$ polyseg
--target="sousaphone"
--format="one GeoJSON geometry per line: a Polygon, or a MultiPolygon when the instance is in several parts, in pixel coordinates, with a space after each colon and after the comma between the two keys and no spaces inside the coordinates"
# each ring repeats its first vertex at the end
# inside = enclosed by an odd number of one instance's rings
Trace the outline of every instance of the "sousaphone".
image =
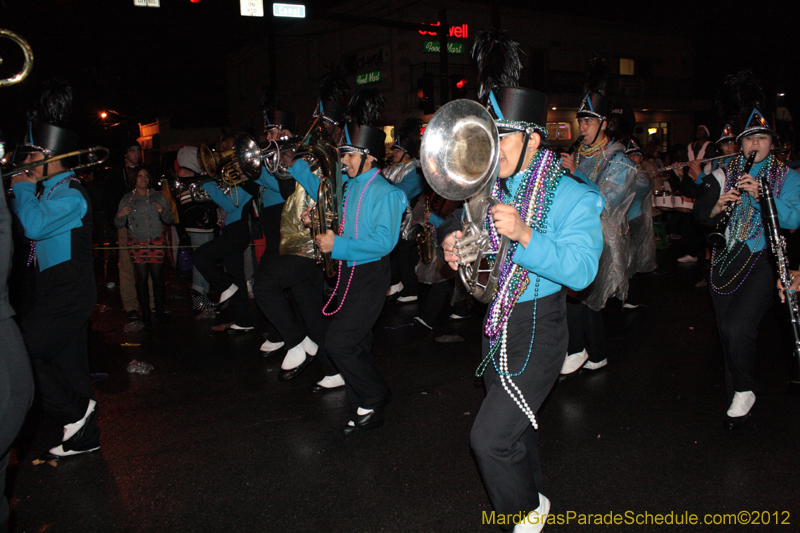
{"type": "Polygon", "coordinates": [[[421,166],[426,179],[436,193],[447,199],[457,201],[464,200],[464,227],[462,239],[456,242],[455,248],[459,256],[459,275],[468,292],[480,302],[487,303],[491,301],[496,290],[499,273],[508,249],[509,239],[504,235],[497,250],[493,250],[488,232],[482,227],[488,208],[498,203],[490,194],[498,174],[499,166],[499,134],[493,118],[485,107],[472,100],[460,99],[447,103],[436,112],[428,124],[422,139],[420,152],[421,166]],[[494,255],[494,261],[484,257],[494,255]]]}

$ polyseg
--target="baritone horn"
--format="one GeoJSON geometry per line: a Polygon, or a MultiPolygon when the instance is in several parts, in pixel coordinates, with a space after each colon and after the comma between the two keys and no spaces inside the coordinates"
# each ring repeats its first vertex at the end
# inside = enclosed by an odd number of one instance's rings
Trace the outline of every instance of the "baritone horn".
{"type": "MultiPolygon", "coordinates": [[[[0,79],[0,87],[13,85],[21,82],[28,76],[33,67],[33,53],[31,48],[27,41],[17,34],[9,30],[4,29],[0,29],[0,37],[5,37],[15,42],[22,49],[24,56],[24,64],[21,71],[11,77],[0,79]]],[[[0,65],[4,62],[0,57],[0,65]]]]}
{"type": "Polygon", "coordinates": [[[475,101],[460,99],[445,104],[434,114],[423,135],[420,152],[421,166],[426,179],[436,193],[449,200],[467,200],[464,205],[464,227],[462,239],[456,242],[456,251],[460,258],[458,271],[461,279],[468,292],[480,302],[487,303],[492,299],[496,290],[500,269],[505,260],[510,240],[504,235],[497,249],[493,251],[488,233],[483,227],[483,221],[490,206],[500,203],[490,195],[499,171],[499,135],[493,118],[485,108],[475,101]],[[486,260],[486,255],[494,255],[495,259],[491,268],[486,260]]]}
{"type": "Polygon", "coordinates": [[[318,264],[322,264],[326,275],[331,278],[335,273],[334,268],[336,261],[331,258],[331,254],[322,252],[316,244],[316,235],[326,233],[329,229],[336,232],[339,226],[339,206],[338,202],[341,195],[342,180],[341,175],[342,170],[340,156],[335,142],[328,131],[324,128],[323,116],[319,115],[300,144],[293,158],[306,160],[309,164],[311,170],[320,180],[316,202],[312,215],[312,223],[311,230],[315,259],[318,264]]]}

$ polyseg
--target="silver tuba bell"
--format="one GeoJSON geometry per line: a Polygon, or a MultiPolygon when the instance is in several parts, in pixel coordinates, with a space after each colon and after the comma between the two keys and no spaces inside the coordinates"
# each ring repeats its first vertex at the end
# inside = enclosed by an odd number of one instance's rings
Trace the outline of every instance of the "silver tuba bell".
{"type": "Polygon", "coordinates": [[[508,250],[509,239],[504,236],[497,250],[492,250],[489,234],[482,226],[489,206],[500,203],[490,195],[499,171],[499,135],[493,118],[483,106],[473,100],[459,99],[447,103],[436,112],[428,124],[422,139],[420,152],[421,166],[426,179],[436,193],[445,198],[456,201],[465,199],[463,238],[456,243],[456,251],[461,259],[459,263],[459,276],[467,289],[479,302],[488,303],[492,299],[496,290],[499,273],[508,250]],[[493,266],[489,267],[484,259],[488,255],[495,255],[493,266]]]}

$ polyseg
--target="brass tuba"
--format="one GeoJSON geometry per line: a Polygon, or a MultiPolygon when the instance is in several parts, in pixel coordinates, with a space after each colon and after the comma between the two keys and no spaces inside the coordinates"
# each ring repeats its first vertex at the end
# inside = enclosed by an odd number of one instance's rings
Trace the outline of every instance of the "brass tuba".
{"type": "Polygon", "coordinates": [[[457,242],[455,248],[460,258],[459,275],[468,292],[482,303],[490,302],[496,290],[500,269],[505,260],[510,240],[504,236],[497,250],[492,250],[488,233],[482,226],[489,206],[500,203],[490,195],[499,171],[499,135],[493,118],[485,108],[475,101],[460,99],[447,103],[436,112],[428,124],[422,139],[420,152],[421,166],[426,179],[436,193],[450,200],[467,200],[464,205],[464,227],[462,239],[457,242]],[[485,255],[495,255],[493,266],[489,267],[485,259],[485,255]]]}
{"type": "MultiPolygon", "coordinates": [[[[0,80],[0,87],[13,85],[22,81],[28,76],[33,67],[33,63],[34,59],[32,50],[27,41],[17,34],[9,30],[4,29],[0,29],[0,37],[5,37],[13,41],[21,47],[24,55],[24,64],[21,71],[14,76],[0,80]]],[[[0,58],[0,65],[4,61],[0,58]]]]}
{"type": "Polygon", "coordinates": [[[281,161],[281,156],[286,153],[293,154],[297,147],[297,142],[301,138],[295,137],[270,142],[266,148],[261,149],[255,139],[246,133],[242,133],[237,138],[234,148],[242,173],[252,180],[258,179],[263,168],[279,179],[291,179],[288,169],[281,161]]]}
{"type": "Polygon", "coordinates": [[[338,200],[341,195],[341,162],[337,146],[330,134],[325,128],[320,114],[314,122],[308,132],[300,143],[293,159],[304,159],[309,163],[311,170],[320,180],[316,203],[313,213],[311,231],[316,262],[323,265],[325,273],[329,277],[335,274],[334,268],[335,262],[331,257],[331,253],[323,253],[316,244],[316,235],[326,233],[329,229],[335,232],[339,229],[339,213],[338,200]]]}

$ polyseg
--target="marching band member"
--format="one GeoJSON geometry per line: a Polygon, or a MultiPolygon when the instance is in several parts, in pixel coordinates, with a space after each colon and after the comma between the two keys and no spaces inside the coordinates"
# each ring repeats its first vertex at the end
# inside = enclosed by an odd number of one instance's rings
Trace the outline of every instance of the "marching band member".
{"type": "MultiPolygon", "coordinates": [[[[770,152],[777,141],[777,135],[765,118],[761,105],[763,94],[749,107],[750,115],[743,130],[736,138],[742,152],[727,165],[709,175],[700,175],[705,187],[696,201],[694,213],[699,223],[715,226],[723,216],[728,216],[725,246],[716,248],[712,257],[709,284],[723,350],[725,385],[729,405],[723,424],[729,429],[741,428],[749,419],[759,386],[756,375],[758,325],[772,306],[776,272],[769,258],[760,204],[759,181],[764,177],[772,188],[781,228],[794,230],[800,226],[800,173],[788,168],[770,152]],[[743,173],[747,158],[755,152],[754,164],[748,173],[743,173]]],[[[744,94],[757,94],[760,90],[749,71],[727,78],[726,83],[737,83],[744,94]]]]}
{"type": "Polygon", "coordinates": [[[226,211],[225,224],[219,236],[197,248],[193,255],[193,262],[200,274],[220,293],[219,307],[231,300],[234,305],[236,320],[229,328],[234,332],[245,332],[254,330],[254,322],[249,307],[244,270],[244,250],[250,243],[250,231],[248,223],[243,217],[243,211],[250,205],[251,195],[239,187],[233,187],[226,195],[214,181],[203,183],[203,188],[214,202],[226,211]],[[215,264],[220,258],[224,262],[224,270],[215,264]]]}
{"type": "MultiPolygon", "coordinates": [[[[62,443],[48,450],[56,458],[92,452],[100,448],[95,396],[90,378],[88,355],[88,333],[89,319],[97,299],[92,254],[92,215],[88,194],[72,171],[64,166],[64,158],[32,168],[11,178],[15,199],[12,206],[32,244],[30,259],[36,263],[35,299],[33,308],[25,317],[21,326],[45,412],[64,427],[62,443]],[[36,196],[36,185],[40,178],[48,175],[41,196],[36,196]]],[[[75,150],[79,135],[63,127],[72,105],[72,89],[65,85],[53,85],[42,96],[42,122],[34,126],[26,139],[25,146],[29,151],[26,162],[42,161],[75,150]]]]}
{"type": "MultiPolygon", "coordinates": [[[[607,365],[605,350],[605,330],[601,312],[609,298],[616,297],[624,302],[627,296],[628,284],[626,274],[629,258],[630,239],[627,213],[634,199],[636,167],[625,155],[625,148],[620,142],[614,142],[605,135],[606,119],[610,108],[598,70],[594,71],[586,85],[586,93],[577,114],[580,133],[584,136],[583,145],[578,152],[578,163],[571,156],[561,159],[562,166],[581,179],[597,186],[605,200],[602,221],[604,246],[597,276],[589,288],[577,296],[578,302],[568,302],[569,314],[569,350],[561,372],[565,377],[583,368],[594,371],[607,365]]],[[[597,57],[590,63],[589,70],[602,68],[602,59],[597,57]]]]}
{"type": "MultiPolygon", "coordinates": [[[[318,248],[340,262],[335,292],[323,308],[323,313],[332,317],[325,340],[325,347],[332,362],[343,378],[354,416],[342,429],[346,436],[381,427],[385,420],[385,407],[391,400],[390,388],[372,362],[372,329],[383,306],[391,277],[388,255],[397,243],[402,215],[407,203],[404,193],[389,183],[380,173],[385,152],[385,133],[378,128],[362,124],[339,149],[349,179],[344,181],[340,209],[341,217],[338,235],[330,230],[315,237],[318,248]]],[[[306,160],[298,160],[291,168],[291,174],[309,193],[315,194],[319,187],[319,178],[312,173],[306,160]]]]}
{"type": "MultiPolygon", "coordinates": [[[[409,208],[413,208],[423,192],[423,177],[420,170],[419,153],[419,134],[420,124],[417,119],[409,119],[403,127],[398,132],[394,143],[391,148],[392,162],[384,172],[386,179],[401,189],[409,200],[409,208]]],[[[390,257],[393,274],[392,278],[393,284],[389,293],[399,292],[397,299],[397,303],[408,303],[418,300],[418,281],[414,269],[419,258],[415,244],[401,237],[398,242],[390,257]]]]}
{"type": "MultiPolygon", "coordinates": [[[[495,243],[504,235],[511,243],[484,326],[482,370],[487,393],[471,430],[471,445],[492,503],[497,513],[524,513],[526,522],[516,526],[514,531],[539,532],[543,527],[551,504],[541,492],[542,475],[538,452],[538,435],[535,415],[558,377],[567,347],[566,289],[582,290],[594,279],[603,245],[600,218],[603,200],[596,191],[566,175],[554,153],[541,144],[546,137],[547,96],[542,93],[519,87],[496,87],[491,92],[491,107],[500,133],[499,174],[491,194],[502,202],[489,212],[483,224],[495,243]]],[[[462,236],[461,230],[453,232],[453,216],[442,225],[444,258],[456,270],[459,256],[455,245],[462,236]]]]}
{"type": "Polygon", "coordinates": [[[652,211],[652,200],[654,189],[652,176],[642,166],[644,155],[643,151],[633,138],[629,140],[625,154],[636,166],[637,170],[635,181],[635,197],[628,212],[628,224],[630,228],[630,249],[629,262],[626,272],[626,276],[629,281],[629,292],[627,301],[622,305],[626,308],[636,308],[639,304],[639,293],[638,274],[651,272],[657,268],[655,235],[653,230],[652,211]]]}

